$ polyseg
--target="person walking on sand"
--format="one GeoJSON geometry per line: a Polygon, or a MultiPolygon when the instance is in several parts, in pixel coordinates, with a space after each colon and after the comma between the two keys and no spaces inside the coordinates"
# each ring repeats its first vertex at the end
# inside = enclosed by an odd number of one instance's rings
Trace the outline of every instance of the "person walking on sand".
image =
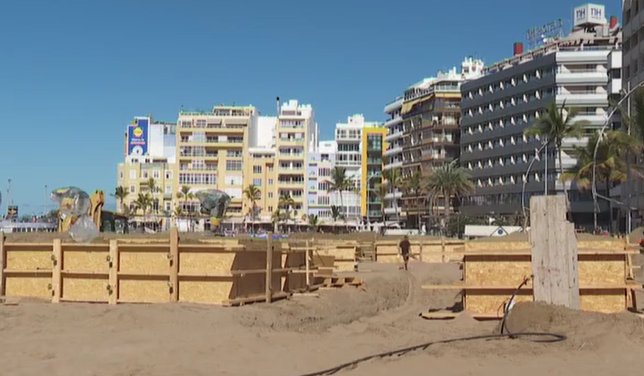
{"type": "Polygon", "coordinates": [[[404,270],[408,270],[408,263],[410,255],[410,244],[409,239],[407,235],[405,235],[402,240],[399,244],[399,250],[404,262],[404,270]]]}

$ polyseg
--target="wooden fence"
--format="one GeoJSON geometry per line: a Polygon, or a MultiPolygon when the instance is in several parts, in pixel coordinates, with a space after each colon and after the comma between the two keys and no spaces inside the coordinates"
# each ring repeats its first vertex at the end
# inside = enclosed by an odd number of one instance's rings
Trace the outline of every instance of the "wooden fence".
{"type": "Polygon", "coordinates": [[[233,305],[256,301],[270,301],[288,296],[292,292],[305,290],[312,285],[311,276],[315,271],[309,264],[306,250],[276,248],[269,239],[265,250],[248,250],[240,245],[226,244],[180,243],[177,230],[172,230],[168,242],[131,243],[117,240],[101,243],[80,244],[76,243],[64,243],[57,239],[50,243],[9,243],[0,236],[0,295],[49,299],[53,302],[70,301],[113,303],[134,303],[188,302],[233,305]]]}

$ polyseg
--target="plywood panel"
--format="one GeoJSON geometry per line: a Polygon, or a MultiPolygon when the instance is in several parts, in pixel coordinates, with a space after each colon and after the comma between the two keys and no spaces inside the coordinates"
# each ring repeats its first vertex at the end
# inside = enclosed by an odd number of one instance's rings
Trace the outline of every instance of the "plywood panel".
{"type": "Polygon", "coordinates": [[[531,247],[528,241],[471,241],[465,243],[465,251],[474,253],[479,252],[485,251],[490,252],[519,252],[524,251],[529,252],[531,251],[531,247]]]}
{"type": "Polygon", "coordinates": [[[170,296],[170,292],[168,284],[170,280],[151,280],[125,279],[121,278],[119,281],[119,302],[150,303],[162,303],[169,302],[170,296]]]}
{"type": "Polygon", "coordinates": [[[232,280],[224,281],[208,281],[186,280],[179,280],[179,301],[184,302],[211,304],[222,304],[226,301],[233,298],[231,292],[233,285],[232,280]]]}
{"type": "Polygon", "coordinates": [[[50,288],[51,284],[51,276],[47,276],[27,277],[7,276],[5,280],[6,286],[6,295],[14,297],[31,297],[47,299],[51,299],[51,292],[50,288]]]}
{"type": "Polygon", "coordinates": [[[621,293],[613,293],[611,294],[605,293],[601,295],[590,295],[582,294],[580,297],[581,309],[587,311],[610,313],[623,312],[626,308],[626,297],[625,292],[621,293]]]}
{"type": "Polygon", "coordinates": [[[334,264],[335,268],[339,271],[353,271],[355,267],[356,263],[353,261],[341,261],[335,260],[334,264]]]}
{"type": "Polygon", "coordinates": [[[625,284],[626,277],[625,272],[625,260],[603,260],[595,261],[585,260],[578,263],[579,275],[579,283],[580,287],[605,286],[621,286],[625,284]]]}
{"type": "Polygon", "coordinates": [[[234,252],[217,253],[191,252],[181,251],[179,258],[179,273],[204,274],[202,275],[230,272],[232,269],[236,253],[234,252]]]}
{"type": "Polygon", "coordinates": [[[109,253],[107,248],[104,250],[99,251],[75,250],[77,249],[72,250],[63,248],[63,260],[62,269],[66,271],[77,271],[103,273],[102,272],[108,273],[109,268],[108,257],[109,253]]]}
{"type": "Polygon", "coordinates": [[[532,268],[529,259],[524,261],[520,259],[516,260],[508,261],[500,257],[489,257],[490,261],[470,261],[466,259],[465,266],[465,283],[469,286],[478,286],[482,287],[495,286],[512,287],[517,286],[523,281],[525,277],[530,277],[532,274],[532,268]]]}
{"type": "Polygon", "coordinates": [[[347,260],[354,260],[355,258],[356,246],[345,247],[347,246],[341,246],[324,245],[315,251],[320,255],[329,255],[335,256],[336,260],[338,259],[347,260]]]}
{"type": "Polygon", "coordinates": [[[21,249],[20,250],[14,249],[6,251],[6,269],[11,270],[52,270],[52,262],[51,258],[52,254],[52,250],[30,250],[29,248],[21,249]]]}
{"type": "MultiPolygon", "coordinates": [[[[478,295],[467,294],[465,301],[465,309],[470,313],[476,315],[498,315],[498,317],[502,317],[503,313],[503,304],[509,300],[510,294],[506,295],[505,294],[499,295],[478,295]]],[[[519,295],[515,296],[515,302],[529,302],[533,301],[532,294],[527,295],[519,295]]]]}
{"type": "Polygon", "coordinates": [[[119,254],[119,271],[126,273],[155,274],[169,274],[169,267],[168,252],[143,252],[121,251],[119,254]]]}
{"type": "Polygon", "coordinates": [[[101,302],[107,302],[109,297],[109,292],[107,288],[109,282],[107,276],[103,277],[89,277],[63,276],[62,289],[62,300],[78,301],[101,302]]]}

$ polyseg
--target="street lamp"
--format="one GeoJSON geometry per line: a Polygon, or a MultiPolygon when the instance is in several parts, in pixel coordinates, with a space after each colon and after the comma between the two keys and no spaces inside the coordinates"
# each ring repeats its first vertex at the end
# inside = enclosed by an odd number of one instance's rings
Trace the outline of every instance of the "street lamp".
{"type": "MultiPolygon", "coordinates": [[[[599,145],[605,135],[605,131],[609,124],[610,120],[620,107],[622,103],[630,97],[636,90],[644,85],[644,81],[642,81],[633,88],[626,92],[622,98],[618,101],[607,117],[602,127],[599,131],[593,154],[592,186],[593,204],[594,228],[597,229],[598,203],[598,198],[601,198],[611,202],[611,198],[598,194],[596,184],[596,161],[599,145]]],[[[607,195],[611,195],[608,191],[607,195]]]]}
{"type": "MultiPolygon", "coordinates": [[[[369,182],[375,177],[382,177],[381,172],[377,172],[371,176],[367,179],[366,196],[366,205],[367,219],[367,223],[368,229],[370,226],[370,219],[369,200],[369,196],[371,191],[369,182]]],[[[384,223],[384,217],[383,219],[383,225],[384,223]]]]}

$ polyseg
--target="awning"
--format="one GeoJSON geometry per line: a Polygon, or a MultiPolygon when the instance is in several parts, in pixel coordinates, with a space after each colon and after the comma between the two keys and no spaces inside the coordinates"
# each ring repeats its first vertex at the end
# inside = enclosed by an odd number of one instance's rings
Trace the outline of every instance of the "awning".
{"type": "Polygon", "coordinates": [[[418,103],[419,101],[419,99],[418,99],[407,102],[404,102],[401,109],[401,114],[405,114],[410,112],[414,105],[418,103]]]}

